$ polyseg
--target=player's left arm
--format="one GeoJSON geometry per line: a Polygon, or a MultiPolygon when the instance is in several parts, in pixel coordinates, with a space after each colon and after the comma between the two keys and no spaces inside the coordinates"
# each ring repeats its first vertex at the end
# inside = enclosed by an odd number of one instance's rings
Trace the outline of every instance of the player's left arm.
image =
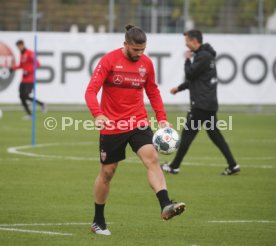
{"type": "Polygon", "coordinates": [[[152,107],[155,112],[156,116],[158,122],[161,127],[169,126],[170,125],[167,121],[167,118],[166,113],[164,107],[163,101],[161,97],[159,89],[155,81],[155,76],[154,69],[152,63],[150,63],[149,66],[148,76],[147,80],[145,84],[145,91],[148,97],[152,107]]]}
{"type": "Polygon", "coordinates": [[[27,65],[25,69],[24,67],[24,71],[28,73],[30,73],[34,72],[34,64],[36,61],[36,68],[39,68],[41,66],[39,60],[36,58],[35,60],[35,55],[33,51],[28,51],[28,59],[27,57],[29,65],[28,67],[27,65]]]}

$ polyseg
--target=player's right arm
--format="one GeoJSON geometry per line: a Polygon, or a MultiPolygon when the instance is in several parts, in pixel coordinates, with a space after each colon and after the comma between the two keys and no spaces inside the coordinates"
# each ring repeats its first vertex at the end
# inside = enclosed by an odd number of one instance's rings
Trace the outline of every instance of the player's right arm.
{"type": "Polygon", "coordinates": [[[103,129],[107,126],[110,126],[110,122],[108,118],[104,115],[97,115],[99,116],[95,117],[95,124],[99,130],[103,129]]]}
{"type": "Polygon", "coordinates": [[[20,58],[20,63],[17,65],[12,66],[11,69],[13,70],[22,69],[23,68],[21,59],[20,58]]]}
{"type": "Polygon", "coordinates": [[[100,61],[94,71],[92,75],[89,83],[85,93],[85,97],[86,103],[91,113],[95,119],[100,116],[104,116],[104,114],[101,108],[100,107],[97,97],[97,95],[108,75],[110,69],[109,67],[109,63],[105,55],[100,61]]]}
{"type": "MultiPolygon", "coordinates": [[[[11,68],[12,70],[23,69],[23,75],[26,76],[29,74],[34,72],[34,52],[30,50],[27,50],[26,53],[27,58],[27,62],[25,63],[22,62],[22,59],[20,59],[20,61],[19,65],[16,65],[11,68]]],[[[39,68],[41,66],[39,61],[40,60],[36,59],[36,68],[39,68]]]]}

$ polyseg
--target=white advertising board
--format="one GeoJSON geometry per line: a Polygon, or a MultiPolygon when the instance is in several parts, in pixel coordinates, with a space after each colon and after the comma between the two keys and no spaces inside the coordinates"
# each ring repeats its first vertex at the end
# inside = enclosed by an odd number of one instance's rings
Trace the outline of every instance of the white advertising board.
{"type": "MultiPolygon", "coordinates": [[[[102,55],[112,50],[123,46],[124,38],[124,33],[116,34],[56,33],[37,33],[37,55],[41,65],[37,72],[37,98],[49,103],[60,103],[81,104],[85,103],[84,98],[85,89],[90,79],[90,75],[102,55]]],[[[205,34],[204,41],[212,45],[217,52],[217,69],[220,82],[218,86],[218,96],[220,104],[276,104],[276,54],[275,49],[276,35],[223,35],[205,34]]],[[[156,77],[164,102],[170,104],[180,104],[189,102],[189,92],[180,93],[174,96],[169,93],[170,88],[179,85],[184,80],[184,53],[186,49],[183,34],[148,34],[147,48],[145,53],[152,58],[156,72],[156,77]]],[[[34,49],[34,34],[23,32],[0,32],[0,103],[19,103],[18,92],[18,87],[23,72],[18,71],[10,75],[3,68],[13,57],[18,65],[20,55],[15,45],[17,39],[23,39],[28,49],[34,49]]]]}

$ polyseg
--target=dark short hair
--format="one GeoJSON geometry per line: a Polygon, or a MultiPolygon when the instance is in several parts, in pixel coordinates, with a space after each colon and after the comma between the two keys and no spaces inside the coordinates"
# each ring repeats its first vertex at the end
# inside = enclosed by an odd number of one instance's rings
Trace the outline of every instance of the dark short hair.
{"type": "Polygon", "coordinates": [[[24,41],[22,40],[18,40],[16,43],[16,45],[24,45],[24,41]]]}
{"type": "Polygon", "coordinates": [[[145,33],[141,28],[128,24],[130,25],[126,25],[125,28],[126,29],[125,38],[126,42],[130,43],[141,44],[145,43],[147,40],[147,38],[145,33]]]}
{"type": "Polygon", "coordinates": [[[194,30],[190,30],[186,32],[184,32],[184,36],[187,36],[192,39],[196,39],[201,45],[203,41],[203,36],[201,31],[193,29],[194,30]]]}

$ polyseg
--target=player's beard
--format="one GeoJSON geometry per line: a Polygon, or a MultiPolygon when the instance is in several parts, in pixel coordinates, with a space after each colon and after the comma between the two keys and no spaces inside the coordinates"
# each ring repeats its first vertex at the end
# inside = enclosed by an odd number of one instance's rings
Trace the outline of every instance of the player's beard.
{"type": "Polygon", "coordinates": [[[131,61],[136,62],[140,59],[140,56],[132,56],[130,52],[127,50],[126,49],[126,53],[128,57],[131,61]]]}

